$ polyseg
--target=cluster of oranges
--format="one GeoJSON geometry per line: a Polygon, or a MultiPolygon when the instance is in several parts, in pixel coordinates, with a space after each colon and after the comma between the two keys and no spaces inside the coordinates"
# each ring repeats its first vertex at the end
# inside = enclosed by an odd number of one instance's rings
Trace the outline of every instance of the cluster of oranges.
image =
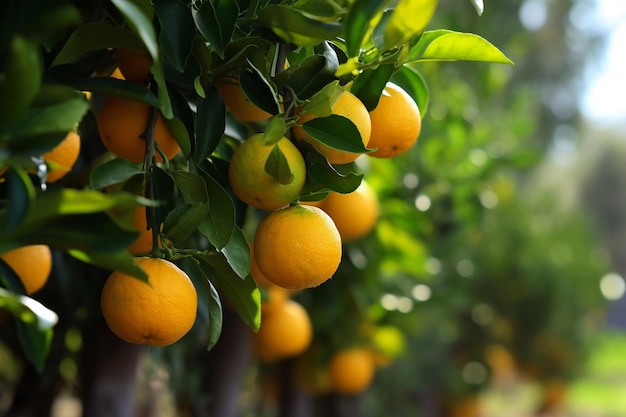
{"type": "MultiPolygon", "coordinates": [[[[363,154],[333,148],[313,138],[301,126],[317,116],[302,109],[296,116],[298,121],[291,130],[292,138],[285,137],[268,144],[263,133],[255,133],[238,146],[231,157],[229,167],[229,183],[235,195],[246,204],[269,213],[258,225],[253,244],[259,268],[269,281],[286,288],[299,289],[315,287],[332,277],[341,260],[341,247],[343,243],[362,238],[374,228],[379,214],[377,195],[364,179],[356,191],[344,194],[333,191],[324,200],[314,203],[298,202],[307,181],[307,168],[298,144],[305,141],[326,157],[331,165],[341,165],[353,162],[363,154]],[[291,177],[283,182],[268,172],[267,166],[273,153],[278,150],[282,155],[291,177]]],[[[397,85],[388,82],[376,107],[369,112],[363,103],[347,89],[341,93],[332,108],[332,113],[346,118],[356,126],[364,146],[373,150],[366,155],[382,158],[394,157],[408,150],[415,142],[420,134],[421,120],[419,109],[411,97],[397,85]]],[[[247,122],[261,122],[270,118],[270,114],[258,108],[246,98],[242,90],[232,78],[218,82],[218,89],[224,96],[225,104],[234,117],[247,122]]]]}
{"type": "MultiPolygon", "coordinates": [[[[307,168],[298,144],[306,142],[326,157],[330,165],[341,165],[353,162],[362,155],[330,147],[311,137],[301,125],[318,116],[300,110],[289,139],[287,135],[272,143],[267,143],[263,133],[253,134],[236,148],[230,160],[229,183],[236,196],[248,205],[266,213],[257,226],[251,246],[251,273],[265,295],[262,304],[262,321],[259,331],[253,335],[253,349],[259,360],[269,362],[302,356],[308,349],[312,340],[311,321],[305,309],[290,297],[294,292],[321,285],[334,275],[342,259],[342,244],[363,238],[372,231],[379,217],[379,205],[377,195],[367,181],[363,180],[357,189],[349,193],[330,192],[322,201],[312,202],[299,201],[307,180],[307,168]],[[281,181],[268,173],[267,164],[276,147],[284,157],[291,176],[290,181],[281,181]]],[[[369,112],[363,103],[347,89],[343,91],[332,108],[332,113],[349,119],[356,127],[366,148],[374,149],[368,156],[388,159],[404,152],[414,144],[420,133],[421,119],[418,107],[409,95],[398,86],[390,82],[385,89],[377,107],[369,112]]],[[[364,391],[371,384],[377,365],[376,356],[370,347],[357,346],[339,350],[331,356],[320,380],[327,388],[343,394],[354,394],[364,391]]],[[[218,89],[233,117],[244,122],[260,123],[273,117],[249,101],[235,79],[229,78],[218,82],[218,89]]]]}

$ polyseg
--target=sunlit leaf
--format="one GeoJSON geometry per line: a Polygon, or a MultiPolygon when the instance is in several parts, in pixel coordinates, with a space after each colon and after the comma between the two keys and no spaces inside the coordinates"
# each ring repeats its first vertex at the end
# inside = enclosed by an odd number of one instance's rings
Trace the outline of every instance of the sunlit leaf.
{"type": "Polygon", "coordinates": [[[438,0],[404,0],[398,2],[386,26],[384,33],[385,49],[391,49],[407,42],[416,36],[423,32],[433,15],[438,4],[438,0]]]}
{"type": "Polygon", "coordinates": [[[436,60],[462,60],[512,64],[512,61],[508,58],[497,48],[488,41],[476,34],[457,32],[441,29],[437,30],[424,32],[417,44],[412,48],[407,58],[407,62],[415,61],[436,60]]]}

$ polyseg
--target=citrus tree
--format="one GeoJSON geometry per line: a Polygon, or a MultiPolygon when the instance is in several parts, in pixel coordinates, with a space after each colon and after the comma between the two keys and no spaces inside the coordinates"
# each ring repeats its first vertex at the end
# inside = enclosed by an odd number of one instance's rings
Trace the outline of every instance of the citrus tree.
{"type": "MultiPolygon", "coordinates": [[[[346,251],[347,244],[368,234],[380,210],[367,183],[368,159],[392,159],[412,148],[422,132],[422,119],[428,108],[429,92],[419,67],[425,62],[463,60],[511,64],[511,60],[481,36],[444,29],[427,29],[438,5],[435,0],[369,1],[161,1],[157,2],[116,0],[106,3],[39,1],[28,3],[12,1],[2,4],[0,157],[2,205],[0,213],[1,297],[5,310],[15,318],[15,326],[8,329],[7,344],[24,354],[33,375],[58,371],[62,359],[51,361],[59,326],[81,327],[87,345],[88,317],[103,317],[115,337],[135,345],[170,346],[162,355],[183,355],[201,345],[210,351],[221,341],[226,317],[232,313],[254,332],[256,354],[276,360],[304,352],[313,334],[292,295],[311,297],[342,289],[339,279],[354,266],[355,253],[346,251]],[[273,352],[262,343],[264,339],[276,344],[277,335],[266,337],[262,322],[278,322],[276,332],[284,332],[286,316],[302,322],[302,341],[283,352],[273,352]],[[30,285],[36,274],[47,276],[51,267],[53,280],[38,294],[30,285]],[[284,310],[289,312],[272,321],[272,315],[284,310]]],[[[332,362],[359,361],[364,356],[348,352],[332,362]]],[[[335,384],[341,387],[344,371],[336,371],[335,384]]],[[[472,1],[479,13],[483,2],[472,1]]]]}

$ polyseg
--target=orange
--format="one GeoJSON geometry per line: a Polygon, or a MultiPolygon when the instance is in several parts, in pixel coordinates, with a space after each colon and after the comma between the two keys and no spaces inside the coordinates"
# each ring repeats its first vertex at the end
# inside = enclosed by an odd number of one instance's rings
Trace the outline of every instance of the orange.
{"type": "Polygon", "coordinates": [[[133,49],[119,48],[115,50],[115,56],[118,68],[124,79],[139,83],[146,83],[149,79],[152,61],[147,51],[143,50],[133,49]]]}
{"type": "Polygon", "coordinates": [[[259,108],[246,97],[236,77],[222,77],[217,82],[216,87],[224,102],[226,107],[235,118],[241,121],[248,122],[258,122],[266,120],[272,117],[272,114],[259,108]]]}
{"type": "Polygon", "coordinates": [[[166,346],[174,343],[184,336],[192,327],[196,319],[198,298],[195,287],[187,274],[170,261],[157,258],[139,257],[134,259],[135,264],[144,270],[148,277],[148,283],[119,271],[114,271],[106,281],[101,294],[101,308],[105,319],[112,332],[125,341],[132,343],[156,346],[166,346]]]}
{"type": "Polygon", "coordinates": [[[358,394],[364,392],[371,384],[375,374],[376,366],[370,350],[362,347],[355,347],[340,350],[334,353],[331,358],[329,364],[329,373],[332,387],[335,392],[342,394],[358,394]]]}
{"type": "MultiPolygon", "coordinates": [[[[348,91],[344,91],[334,105],[332,109],[332,114],[339,115],[345,117],[354,123],[360,135],[364,146],[368,146],[370,140],[371,130],[371,121],[366,107],[356,96],[348,91]]],[[[305,112],[301,114],[298,120],[298,125],[293,126],[293,134],[296,139],[306,141],[326,157],[330,164],[346,164],[352,162],[362,154],[354,153],[332,148],[318,141],[305,132],[301,125],[317,117],[315,114],[305,112]]]]}
{"type": "Polygon", "coordinates": [[[350,193],[344,194],[335,192],[331,192],[326,199],[323,200],[320,206],[333,220],[344,242],[356,240],[366,236],[375,226],[377,222],[379,214],[379,204],[377,196],[374,191],[364,179],[357,189],[350,193]]]}
{"type": "Polygon", "coordinates": [[[336,271],[341,260],[342,253],[341,238],[333,221],[322,209],[313,206],[294,205],[272,212],[259,223],[253,241],[255,260],[259,269],[268,280],[284,288],[297,289],[316,287],[328,280],[336,271]]]}
{"type": "Polygon", "coordinates": [[[253,333],[252,340],[254,352],[260,361],[270,362],[295,356],[305,351],[311,343],[313,333],[310,318],[305,308],[294,300],[287,299],[280,303],[273,303],[270,308],[262,308],[261,324],[257,333],[253,333]]]}
{"type": "Polygon", "coordinates": [[[291,141],[284,136],[274,145],[263,145],[263,134],[259,133],[252,136],[239,145],[231,157],[229,167],[229,183],[236,196],[248,205],[265,210],[274,210],[289,204],[298,198],[304,186],[306,178],[306,168],[304,159],[299,151],[291,141]],[[275,145],[278,147],[287,161],[290,171],[293,177],[291,182],[287,184],[280,183],[271,175],[266,172],[265,165],[275,145]]]}
{"type": "Polygon", "coordinates": [[[51,165],[48,173],[47,171],[46,181],[52,183],[57,181],[66,175],[71,169],[76,162],[80,154],[81,140],[77,132],[71,130],[66,136],[64,140],[59,143],[56,147],[43,155],[44,160],[51,165]]]}
{"type": "Polygon", "coordinates": [[[374,157],[383,158],[394,157],[407,151],[418,139],[421,129],[421,116],[417,105],[411,97],[400,87],[392,83],[388,83],[383,91],[378,104],[370,113],[371,125],[371,135],[368,147],[377,150],[367,154],[374,157]]]}
{"type": "Polygon", "coordinates": [[[266,303],[282,302],[287,299],[290,295],[287,289],[277,286],[267,279],[259,269],[255,259],[252,245],[250,248],[250,255],[251,265],[250,272],[259,288],[265,289],[267,292],[267,299],[266,303]]]}
{"type": "Polygon", "coordinates": [[[50,249],[47,245],[28,245],[3,253],[0,257],[15,273],[19,277],[23,284],[28,295],[33,294],[44,286],[48,279],[52,269],[52,255],[50,249]]]}
{"type": "MultiPolygon", "coordinates": [[[[119,157],[137,163],[143,162],[145,154],[145,140],[140,137],[146,129],[149,113],[149,105],[120,96],[111,95],[104,98],[97,117],[98,129],[101,139],[106,148],[119,157]]],[[[166,124],[163,116],[158,113],[154,130],[156,143],[170,161],[181,149],[166,124]]],[[[155,152],[156,162],[164,161],[159,153],[155,152]]]]}

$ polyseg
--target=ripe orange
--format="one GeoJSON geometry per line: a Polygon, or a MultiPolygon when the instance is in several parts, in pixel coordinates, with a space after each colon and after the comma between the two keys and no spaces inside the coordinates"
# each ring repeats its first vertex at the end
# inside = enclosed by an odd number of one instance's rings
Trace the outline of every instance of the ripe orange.
{"type": "Polygon", "coordinates": [[[369,148],[377,148],[377,150],[367,154],[374,157],[387,158],[396,156],[407,151],[418,139],[421,129],[421,117],[419,109],[409,94],[400,87],[392,83],[387,83],[380,98],[378,105],[370,112],[371,124],[371,134],[369,148]]]}
{"type": "Polygon", "coordinates": [[[133,49],[119,48],[115,50],[115,56],[118,68],[123,77],[127,80],[139,83],[143,83],[147,82],[149,78],[152,61],[147,51],[143,50],[133,49]]]}
{"type": "MultiPolygon", "coordinates": [[[[140,137],[146,129],[149,113],[149,105],[120,96],[111,95],[104,98],[97,117],[98,129],[101,139],[106,148],[119,157],[137,163],[143,162],[145,154],[145,140],[140,137]]],[[[156,143],[170,161],[181,149],[167,126],[160,112],[157,116],[154,132],[156,143]]],[[[155,152],[157,162],[164,161],[159,153],[155,152]]]]}
{"type": "MultiPolygon", "coordinates": [[[[332,109],[332,114],[343,116],[352,121],[361,135],[361,139],[364,145],[368,147],[372,128],[369,114],[364,104],[353,94],[348,91],[344,91],[334,105],[332,109]]],[[[295,138],[299,140],[303,140],[309,143],[321,153],[325,155],[330,164],[346,164],[352,162],[362,154],[348,152],[332,148],[318,141],[306,133],[300,125],[317,117],[316,115],[309,113],[302,113],[298,120],[298,125],[293,126],[293,133],[295,138]]]]}
{"type": "Polygon", "coordinates": [[[305,351],[311,343],[313,331],[309,315],[302,305],[291,299],[287,299],[280,303],[272,303],[270,307],[262,309],[261,324],[257,333],[253,333],[252,340],[254,352],[260,361],[269,362],[295,356],[305,351]]]}
{"type": "Polygon", "coordinates": [[[57,181],[66,175],[71,169],[76,162],[80,154],[81,140],[77,132],[71,130],[67,135],[64,140],[59,143],[56,147],[43,155],[44,160],[50,164],[50,170],[47,172],[46,181],[52,183],[57,181]]]}
{"type": "Polygon", "coordinates": [[[356,347],[340,350],[334,353],[329,362],[329,373],[332,387],[335,392],[342,394],[357,394],[365,391],[371,384],[375,374],[376,366],[370,350],[362,347],[356,347]]]}
{"type": "Polygon", "coordinates": [[[267,304],[276,302],[281,303],[287,299],[290,295],[287,289],[276,285],[269,281],[258,268],[254,255],[252,245],[250,248],[250,255],[251,265],[250,272],[256,282],[258,287],[267,291],[267,304]]]}
{"type": "Polygon", "coordinates": [[[298,198],[304,186],[306,177],[306,168],[304,159],[299,151],[291,141],[285,137],[281,139],[274,145],[267,146],[263,144],[263,134],[259,133],[252,136],[239,145],[231,157],[229,167],[229,183],[236,196],[249,205],[264,210],[274,210],[289,204],[298,198]],[[265,171],[265,165],[274,146],[278,146],[288,163],[293,178],[290,184],[282,184],[265,171]]]}
{"type": "Polygon", "coordinates": [[[22,282],[28,295],[33,294],[44,286],[48,279],[52,269],[52,255],[50,249],[47,245],[28,245],[3,253],[0,257],[12,269],[22,282]]]}
{"type": "Polygon", "coordinates": [[[259,108],[246,97],[236,77],[224,77],[217,80],[216,88],[224,101],[225,105],[232,115],[240,121],[249,122],[258,122],[266,120],[272,117],[272,114],[265,111],[259,108]]]}
{"type": "Polygon", "coordinates": [[[375,227],[379,214],[379,202],[376,194],[366,181],[362,180],[361,184],[355,191],[345,194],[335,192],[331,192],[326,199],[323,200],[320,206],[333,220],[344,242],[355,240],[364,237],[375,227]]]}
{"type": "Polygon", "coordinates": [[[148,282],[115,270],[106,281],[101,294],[101,306],[104,317],[112,332],[127,342],[157,346],[166,346],[174,343],[184,336],[192,327],[196,319],[198,299],[196,289],[187,274],[170,261],[157,258],[139,257],[134,260],[136,265],[143,269],[148,277],[148,282]]]}
{"type": "Polygon", "coordinates": [[[313,206],[294,205],[273,212],[263,219],[258,226],[254,239],[254,256],[259,269],[268,280],[282,287],[292,289],[300,289],[316,287],[332,277],[340,264],[342,253],[341,238],[333,221],[323,210],[313,206]]]}

